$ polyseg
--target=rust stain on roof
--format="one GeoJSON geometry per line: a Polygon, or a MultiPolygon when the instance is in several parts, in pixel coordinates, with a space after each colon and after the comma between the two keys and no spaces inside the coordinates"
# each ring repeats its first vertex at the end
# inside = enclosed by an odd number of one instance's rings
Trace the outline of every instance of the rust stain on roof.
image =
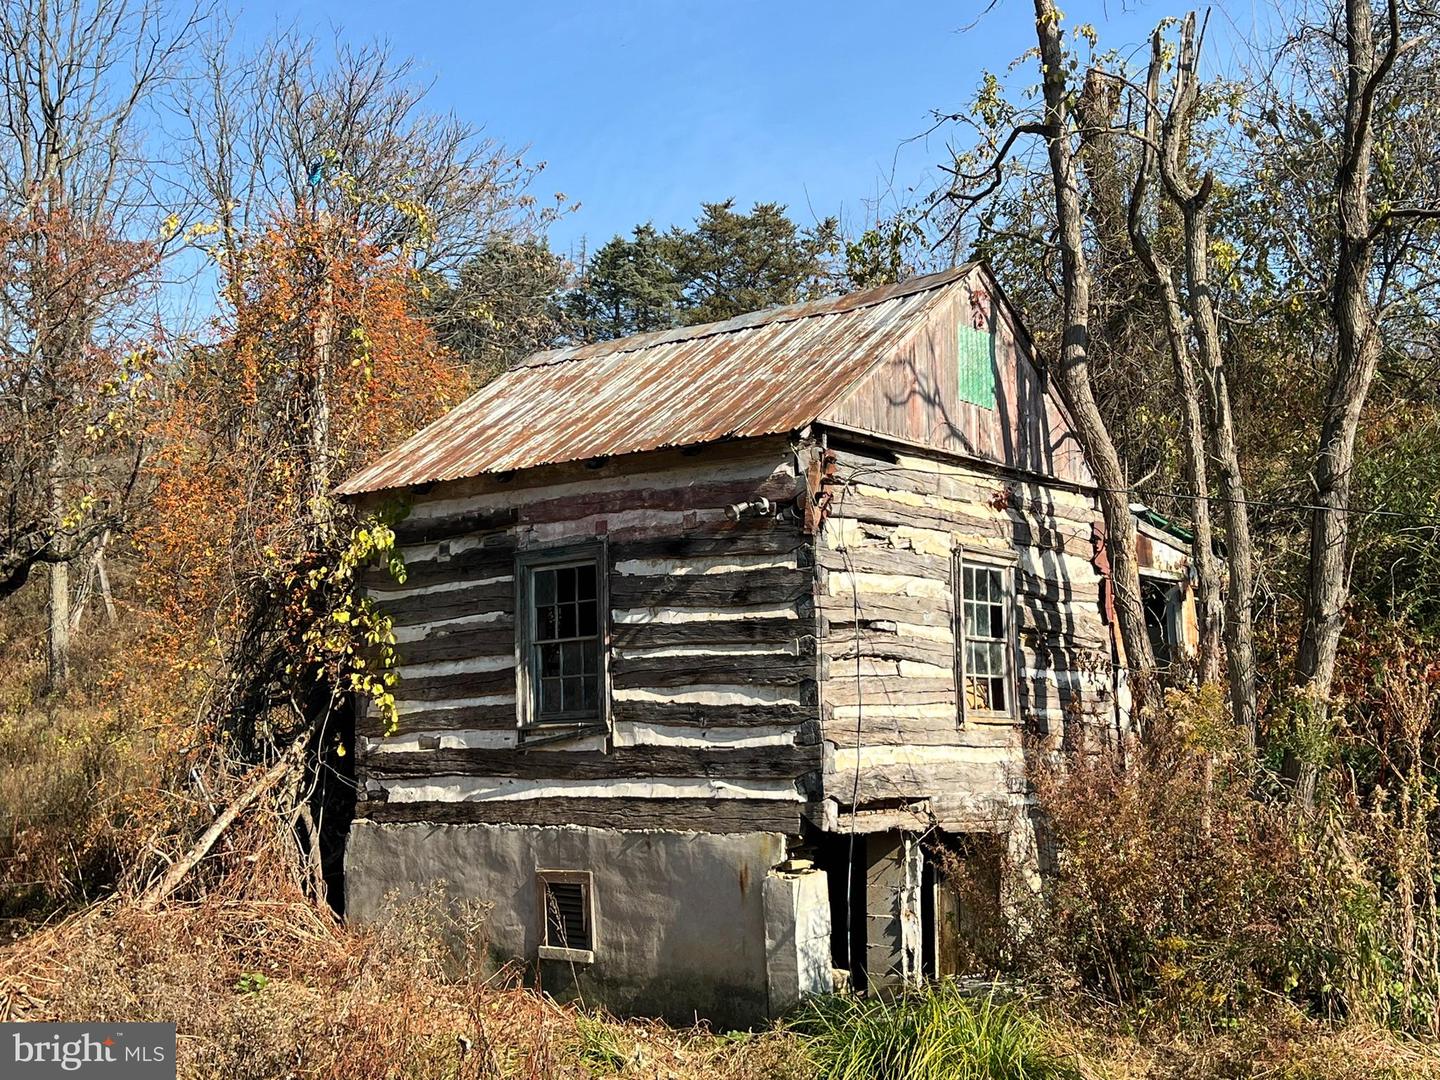
{"type": "Polygon", "coordinates": [[[813,421],[874,364],[883,360],[946,286],[968,274],[970,265],[905,282],[825,300],[766,310],[725,321],[538,353],[493,380],[459,406],[339,485],[338,494],[351,495],[559,463],[799,430],[813,421]]]}

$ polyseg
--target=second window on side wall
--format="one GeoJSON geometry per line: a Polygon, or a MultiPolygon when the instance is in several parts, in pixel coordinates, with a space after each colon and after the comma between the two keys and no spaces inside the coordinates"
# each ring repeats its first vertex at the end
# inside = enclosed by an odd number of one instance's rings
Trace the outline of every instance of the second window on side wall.
{"type": "Polygon", "coordinates": [[[1011,568],[967,559],[961,555],[956,557],[957,644],[960,668],[962,717],[974,714],[1013,716],[1010,638],[1010,623],[1013,600],[1010,583],[1011,568]]]}
{"type": "Polygon", "coordinates": [[[579,558],[559,558],[552,561],[532,561],[525,565],[528,625],[524,641],[529,688],[528,723],[533,724],[593,721],[602,718],[603,700],[602,629],[600,556],[589,555],[579,558]]]}

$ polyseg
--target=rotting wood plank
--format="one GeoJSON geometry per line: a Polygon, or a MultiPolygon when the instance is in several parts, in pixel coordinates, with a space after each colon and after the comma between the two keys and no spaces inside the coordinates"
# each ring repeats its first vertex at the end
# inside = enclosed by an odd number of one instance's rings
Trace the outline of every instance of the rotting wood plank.
{"type": "Polygon", "coordinates": [[[509,666],[490,671],[461,673],[413,678],[402,677],[394,689],[394,694],[398,702],[448,700],[480,697],[504,693],[513,693],[517,685],[512,655],[509,666]]]}
{"type": "Polygon", "coordinates": [[[900,705],[943,704],[954,700],[956,691],[954,680],[908,676],[864,676],[858,680],[852,676],[847,678],[842,671],[836,673],[827,684],[826,701],[832,705],[854,705],[860,702],[878,705],[900,705]]]}
{"type": "Polygon", "coordinates": [[[806,538],[792,527],[776,522],[774,518],[742,518],[740,522],[725,529],[699,529],[671,536],[628,540],[610,546],[611,563],[662,558],[694,558],[712,556],[764,555],[784,555],[812,549],[806,538]]]}
{"type": "Polygon", "coordinates": [[[818,719],[818,706],[798,704],[703,704],[657,700],[618,698],[611,703],[611,717],[618,722],[688,725],[701,729],[713,727],[782,726],[803,724],[818,719]]]}
{"type": "MultiPolygon", "coordinates": [[[[860,622],[890,621],[935,627],[951,625],[951,605],[948,599],[924,597],[901,598],[880,593],[861,592],[858,604],[860,622]]],[[[848,626],[856,622],[855,611],[856,604],[853,594],[823,595],[820,599],[825,618],[830,625],[848,626]]]]}
{"type": "Polygon", "coordinates": [[[917,716],[883,719],[867,715],[857,735],[856,723],[832,719],[826,722],[824,738],[840,749],[853,749],[877,746],[918,746],[944,748],[958,747],[1013,750],[1017,757],[1021,752],[1021,731],[1018,723],[960,723],[956,712],[952,707],[945,716],[917,716]]]}
{"type": "Polygon", "coordinates": [[[1095,608],[1097,619],[1099,614],[1100,588],[1097,577],[1090,581],[1078,582],[1061,577],[1044,576],[1033,573],[1019,567],[1015,576],[1017,600],[1023,603],[1032,598],[1053,603],[1071,603],[1095,608]]]}
{"type": "Polygon", "coordinates": [[[389,597],[378,593],[371,597],[376,608],[393,619],[397,624],[414,625],[464,616],[491,613],[514,615],[515,585],[513,579],[508,578],[455,589],[421,593],[400,597],[389,597]]]}
{"type": "Polygon", "coordinates": [[[843,549],[822,548],[817,560],[819,565],[830,572],[877,573],[922,577],[941,582],[949,582],[951,559],[938,555],[918,552],[904,548],[867,545],[843,549]]]}
{"type": "MultiPolygon", "coordinates": [[[[612,628],[611,641],[618,648],[646,648],[718,645],[784,645],[812,635],[814,631],[813,623],[801,619],[773,618],[727,618],[724,609],[716,611],[714,619],[696,620],[676,623],[656,622],[615,624],[612,628]]],[[[684,659],[676,657],[677,664],[684,659]]]]}
{"type": "Polygon", "coordinates": [[[817,767],[820,757],[819,747],[794,745],[736,749],[699,748],[649,745],[617,748],[611,751],[531,752],[502,749],[462,748],[390,752],[369,756],[365,768],[367,778],[379,780],[441,776],[478,776],[531,779],[603,780],[669,778],[744,779],[793,779],[817,767]]]}
{"type": "Polygon", "coordinates": [[[359,802],[356,807],[356,817],[383,823],[569,825],[617,829],[720,833],[778,832],[797,835],[800,830],[800,816],[805,804],[775,800],[671,798],[660,799],[580,797],[450,802],[359,802]]]}
{"type": "Polygon", "coordinates": [[[809,592],[811,575],[793,568],[767,568],[763,569],[711,574],[677,575],[610,575],[610,600],[612,609],[622,610],[659,607],[684,608],[709,608],[762,603],[776,606],[793,602],[809,592]]]}
{"type": "Polygon", "coordinates": [[[852,791],[859,791],[855,796],[859,806],[899,798],[926,798],[949,792],[962,792],[969,797],[1000,798],[1023,792],[1026,788],[1021,757],[1017,754],[1014,760],[1005,762],[977,761],[969,762],[945,758],[879,767],[860,764],[859,772],[851,765],[825,773],[826,789],[842,797],[849,804],[852,791]]]}
{"type": "Polygon", "coordinates": [[[489,507],[467,511],[444,517],[403,519],[393,527],[397,542],[403,546],[436,542],[462,535],[482,533],[507,528],[516,524],[519,519],[518,509],[512,506],[495,508],[489,507]]]}
{"type": "Polygon", "coordinates": [[[717,476],[758,480],[793,466],[788,435],[723,440],[684,450],[672,449],[633,453],[603,460],[565,462],[538,466],[510,473],[485,475],[438,482],[416,500],[413,513],[426,512],[426,504],[441,506],[495,497],[508,501],[533,499],[534,494],[557,488],[604,486],[627,484],[637,487],[653,486],[657,479],[674,477],[683,483],[717,476]]]}
{"type": "MultiPolygon", "coordinates": [[[[516,703],[483,705],[408,711],[400,713],[395,734],[409,734],[419,731],[442,731],[463,730],[492,731],[516,729],[518,725],[518,713],[516,703]]],[[[385,734],[383,717],[366,711],[356,718],[356,734],[375,737],[385,734]]],[[[515,685],[512,676],[511,689],[515,685]]]]}
{"type": "Polygon", "coordinates": [[[1093,628],[1084,626],[1074,611],[1064,611],[1026,604],[1015,607],[1015,621],[1017,630],[1022,634],[1033,633],[1061,643],[1066,646],[1100,649],[1107,645],[1102,624],[1096,622],[1093,628]]]}
{"type": "Polygon", "coordinates": [[[831,662],[831,678],[845,677],[845,672],[839,665],[847,661],[853,662],[857,656],[864,659],[906,660],[942,666],[955,664],[954,644],[926,638],[906,636],[901,633],[876,631],[862,622],[858,641],[853,630],[833,633],[827,640],[824,653],[831,662]]]}
{"type": "Polygon", "coordinates": [[[437,627],[421,638],[398,642],[395,647],[402,665],[416,665],[448,660],[514,655],[515,630],[508,622],[504,624],[486,623],[462,625],[453,628],[437,627]]]}
{"type": "Polygon", "coordinates": [[[1086,710],[1102,710],[1110,708],[1113,701],[1112,688],[1107,684],[1063,685],[1041,678],[1021,678],[1018,685],[1018,700],[1022,708],[1056,708],[1068,711],[1077,707],[1086,710]]]}
{"type": "Polygon", "coordinates": [[[512,574],[518,549],[512,538],[507,538],[507,543],[467,547],[452,554],[406,559],[406,580],[402,583],[395,581],[384,568],[370,568],[363,581],[368,591],[376,593],[392,590],[408,589],[468,579],[478,580],[512,574]]]}
{"type": "Polygon", "coordinates": [[[643,657],[639,658],[613,657],[610,664],[611,686],[616,689],[663,687],[685,687],[696,683],[741,686],[795,686],[814,675],[813,659],[792,654],[742,654],[720,653],[709,655],[692,655],[681,657],[643,657]]]}
{"type": "Polygon", "coordinates": [[[757,482],[751,479],[640,488],[621,488],[573,494],[555,498],[542,498],[518,504],[519,524],[544,524],[577,520],[592,516],[639,510],[683,511],[687,510],[722,509],[731,503],[762,497],[780,504],[794,498],[801,491],[796,476],[783,474],[773,474],[757,482]]]}
{"type": "Polygon", "coordinates": [[[1020,645],[1021,666],[1039,672],[1069,672],[1098,675],[1107,681],[1111,678],[1108,654],[1101,654],[1065,643],[1059,644],[1031,643],[1022,638],[1020,645]]]}

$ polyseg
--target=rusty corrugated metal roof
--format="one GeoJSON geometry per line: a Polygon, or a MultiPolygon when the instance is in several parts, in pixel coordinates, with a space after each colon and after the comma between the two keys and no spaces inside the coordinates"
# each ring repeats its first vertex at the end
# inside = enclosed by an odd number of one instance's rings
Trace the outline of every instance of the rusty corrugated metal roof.
{"type": "Polygon", "coordinates": [[[571,461],[799,430],[813,421],[873,364],[884,358],[944,287],[969,273],[970,265],[900,283],[831,299],[771,309],[720,322],[538,353],[495,379],[459,406],[341,484],[337,493],[351,495],[571,461]]]}

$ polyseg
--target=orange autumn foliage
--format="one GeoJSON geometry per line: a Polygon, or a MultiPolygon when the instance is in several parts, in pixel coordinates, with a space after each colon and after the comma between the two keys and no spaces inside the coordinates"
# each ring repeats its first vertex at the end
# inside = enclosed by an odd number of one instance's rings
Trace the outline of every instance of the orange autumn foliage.
{"type": "MultiPolygon", "coordinates": [[[[250,584],[314,559],[315,478],[325,492],[352,470],[430,421],[464,397],[469,383],[463,367],[438,346],[428,326],[413,312],[413,276],[406,259],[378,248],[339,225],[302,214],[273,224],[263,235],[220,258],[226,310],[216,319],[216,341],[190,352],[154,425],[153,494],[149,512],[137,532],[149,658],[165,669],[165,678],[142,674],[132,685],[146,687],[144,709],[157,720],[183,717],[209,689],[225,661],[226,646],[245,611],[250,584]],[[157,687],[167,687],[166,700],[157,700],[157,687]]],[[[343,512],[325,497],[325,514],[343,512]]]]}

